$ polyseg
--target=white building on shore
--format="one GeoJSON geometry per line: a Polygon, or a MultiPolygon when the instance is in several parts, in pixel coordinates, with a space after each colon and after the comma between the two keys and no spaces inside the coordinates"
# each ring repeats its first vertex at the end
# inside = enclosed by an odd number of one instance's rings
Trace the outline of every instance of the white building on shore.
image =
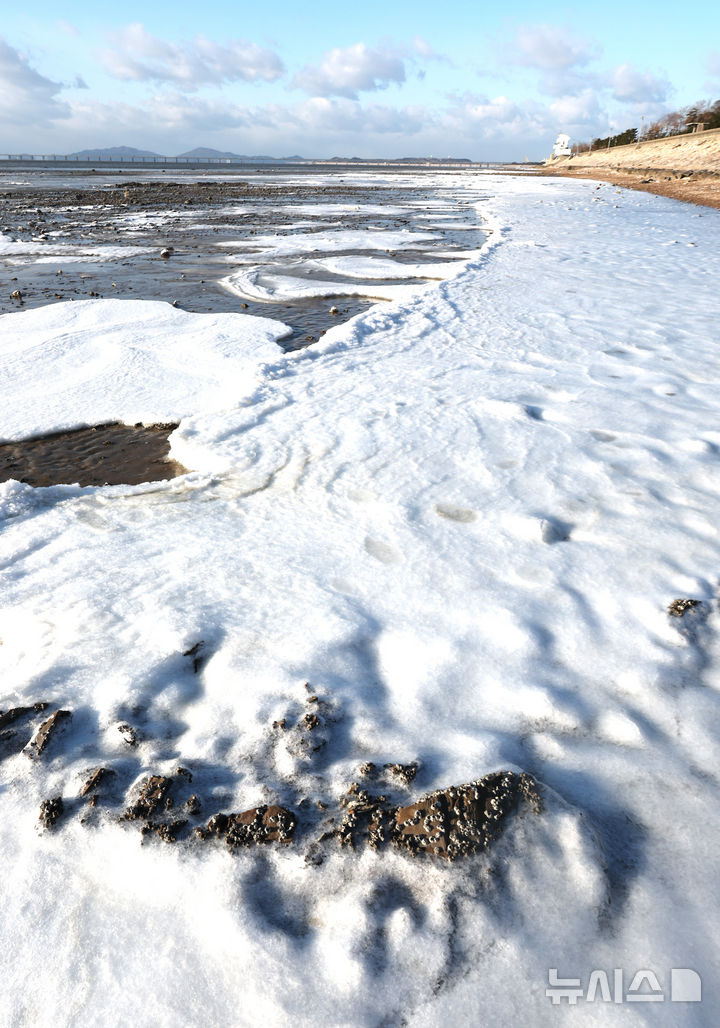
{"type": "Polygon", "coordinates": [[[568,134],[560,133],[555,142],[552,153],[552,157],[570,156],[572,152],[569,146],[570,137],[568,134]]]}

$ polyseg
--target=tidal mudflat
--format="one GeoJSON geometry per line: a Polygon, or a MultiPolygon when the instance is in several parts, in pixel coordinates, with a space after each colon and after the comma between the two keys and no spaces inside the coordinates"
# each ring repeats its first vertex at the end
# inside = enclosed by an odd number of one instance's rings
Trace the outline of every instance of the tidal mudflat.
{"type": "MultiPolygon", "coordinates": [[[[592,969],[622,969],[623,1000],[648,970],[664,991],[653,1022],[715,1021],[720,951],[715,940],[720,742],[720,501],[716,318],[719,212],[592,182],[465,171],[364,178],[367,188],[430,192],[445,212],[416,210],[407,226],[382,203],[381,225],[338,223],[349,197],[322,197],[325,210],[301,210],[327,182],[305,176],[294,213],[271,230],[231,225],[211,252],[217,292],[233,309],[193,311],[160,298],[65,297],[22,301],[0,317],[0,438],[6,443],[96,425],[174,424],[168,456],[186,471],[161,481],[111,485],[0,483],[0,862],[4,869],[0,939],[6,954],[0,1010],[6,1023],[322,1025],[558,1024],[552,979],[577,979],[584,996],[592,969]],[[367,257],[382,264],[382,288],[408,290],[332,326],[304,349],[284,351],[296,298],[342,307],[341,296],[313,295],[336,276],[363,284],[367,257]],[[428,282],[394,278],[398,265],[417,267],[418,235],[452,225],[459,246],[474,218],[483,227],[480,248],[421,251],[456,272],[428,282]],[[703,1005],[674,1003],[668,991],[678,967],[702,979],[703,1005]],[[257,317],[281,297],[289,318],[257,317]]],[[[169,277],[182,239],[160,231],[121,241],[169,277]]],[[[590,1014],[600,1024],[636,1017],[637,997],[616,1005],[597,991],[590,1014]]],[[[4,259],[59,244],[3,234],[4,259]]]]}
{"type": "Polygon", "coordinates": [[[127,171],[41,171],[0,173],[1,220],[0,224],[1,312],[84,298],[160,299],[192,312],[243,311],[289,323],[292,330],[281,345],[295,349],[316,341],[329,327],[369,308],[379,300],[396,298],[424,283],[455,273],[450,263],[463,260],[483,243],[482,226],[468,197],[460,203],[453,192],[416,174],[352,174],[331,169],[295,173],[216,174],[127,171]]]}

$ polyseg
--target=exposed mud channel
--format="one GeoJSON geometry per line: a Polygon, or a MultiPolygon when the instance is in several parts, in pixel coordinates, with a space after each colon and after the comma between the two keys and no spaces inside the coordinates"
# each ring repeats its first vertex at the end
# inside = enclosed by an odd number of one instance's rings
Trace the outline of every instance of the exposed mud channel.
{"type": "Polygon", "coordinates": [[[165,480],[185,473],[186,469],[168,458],[170,446],[168,437],[178,424],[128,426],[116,423],[111,423],[0,444],[0,482],[14,479],[36,487],[64,484],[91,485],[133,485],[145,482],[165,480]]]}

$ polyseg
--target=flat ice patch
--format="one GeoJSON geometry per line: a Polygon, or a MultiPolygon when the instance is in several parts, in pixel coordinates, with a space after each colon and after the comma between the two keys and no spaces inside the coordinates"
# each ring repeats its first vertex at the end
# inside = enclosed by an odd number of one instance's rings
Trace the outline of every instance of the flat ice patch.
{"type": "Polygon", "coordinates": [[[381,300],[395,300],[406,299],[418,291],[419,285],[406,286],[383,283],[374,283],[365,285],[346,281],[323,281],[316,278],[305,280],[298,275],[284,275],[280,273],[274,273],[265,267],[255,267],[234,273],[219,280],[220,285],[243,298],[268,301],[345,296],[364,296],[381,300]]]}
{"type": "Polygon", "coordinates": [[[100,244],[96,245],[47,242],[43,240],[14,240],[7,236],[0,236],[0,257],[22,260],[32,258],[33,262],[50,261],[67,257],[78,260],[88,260],[99,259],[112,260],[151,252],[149,247],[140,247],[100,244]]]}
{"type": "Polygon", "coordinates": [[[406,248],[415,248],[422,244],[426,244],[438,238],[436,233],[412,231],[394,231],[379,229],[368,228],[361,230],[341,230],[326,232],[315,232],[284,237],[272,235],[258,235],[235,241],[219,241],[218,246],[240,250],[245,246],[262,249],[264,258],[284,257],[307,252],[330,252],[340,250],[394,250],[406,248]]]}
{"type": "Polygon", "coordinates": [[[313,261],[312,265],[326,270],[338,275],[361,279],[368,278],[382,279],[411,278],[445,279],[454,275],[461,266],[456,262],[432,263],[404,263],[387,258],[359,256],[322,257],[313,261]]]}
{"type": "Polygon", "coordinates": [[[292,205],[286,205],[279,209],[289,213],[325,217],[340,215],[355,215],[365,217],[376,215],[386,218],[407,216],[410,207],[391,204],[354,203],[330,203],[318,202],[316,203],[300,203],[292,205]]]}
{"type": "Polygon", "coordinates": [[[277,321],[240,314],[190,314],[158,301],[90,300],[56,304],[0,317],[0,364],[3,386],[3,403],[0,412],[0,439],[7,440],[110,421],[155,423],[176,420],[190,413],[233,406],[252,385],[262,362],[278,358],[276,341],[290,330],[277,321]],[[36,402],[38,383],[42,383],[42,405],[36,402]]]}

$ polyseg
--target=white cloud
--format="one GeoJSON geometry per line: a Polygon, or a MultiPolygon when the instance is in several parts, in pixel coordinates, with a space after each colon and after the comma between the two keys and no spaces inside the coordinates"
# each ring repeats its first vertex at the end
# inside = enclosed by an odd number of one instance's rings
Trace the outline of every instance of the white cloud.
{"type": "Polygon", "coordinates": [[[557,72],[584,65],[599,56],[599,49],[587,39],[575,36],[566,28],[543,24],[522,27],[518,30],[514,46],[514,63],[550,72],[557,72]]]}
{"type": "Polygon", "coordinates": [[[670,83],[666,80],[658,78],[650,74],[644,74],[637,71],[632,65],[625,63],[614,70],[611,76],[611,82],[614,99],[626,103],[661,103],[666,100],[670,89],[670,83]]]}
{"type": "Polygon", "coordinates": [[[335,48],[327,52],[318,66],[308,65],[295,75],[290,86],[300,89],[314,97],[344,97],[351,100],[356,99],[360,91],[374,91],[387,88],[391,83],[403,83],[406,77],[404,60],[394,52],[384,49],[371,49],[363,43],[358,43],[346,48],[335,48]]]}
{"type": "Polygon", "coordinates": [[[569,95],[578,95],[591,86],[600,87],[602,83],[598,75],[586,67],[599,56],[599,48],[586,38],[574,35],[568,28],[542,24],[524,26],[520,28],[505,55],[509,64],[534,70],[539,74],[538,87],[543,94],[554,97],[569,95]]]}
{"type": "Polygon", "coordinates": [[[710,75],[714,77],[720,77],[720,51],[716,50],[710,53],[707,60],[707,69],[710,75]]]}
{"type": "Polygon", "coordinates": [[[53,120],[67,117],[70,112],[68,105],[57,98],[63,85],[43,76],[32,68],[25,57],[0,38],[0,124],[24,126],[43,127],[53,120]]]}
{"type": "Polygon", "coordinates": [[[608,127],[607,115],[601,107],[597,94],[589,88],[579,95],[562,97],[550,104],[549,111],[555,123],[562,129],[576,136],[590,133],[597,135],[601,130],[608,127]]]}
{"type": "Polygon", "coordinates": [[[359,141],[365,156],[381,153],[389,138],[399,147],[423,133],[430,119],[424,108],[365,105],[342,98],[311,98],[292,105],[275,104],[247,106],[189,96],[180,92],[164,91],[149,98],[142,108],[122,103],[100,104],[91,102],[74,104],[71,121],[63,128],[74,141],[69,149],[124,143],[173,154],[202,144],[243,153],[269,152],[279,156],[292,151],[309,156],[352,153],[359,141]],[[87,126],[92,125],[92,139],[87,126]]]}
{"type": "Polygon", "coordinates": [[[173,83],[192,89],[202,84],[241,81],[275,81],[284,74],[284,66],[278,55],[253,43],[237,40],[223,45],[201,36],[183,44],[170,43],[149,34],[141,23],[133,23],[114,37],[115,47],[102,52],[101,58],[110,74],[119,79],[139,81],[153,81],[173,83]]]}
{"type": "Polygon", "coordinates": [[[418,56],[425,60],[434,60],[451,66],[453,62],[445,55],[433,49],[428,42],[421,37],[416,35],[413,39],[413,49],[418,56]]]}
{"type": "Polygon", "coordinates": [[[296,115],[304,125],[315,131],[358,134],[369,133],[381,135],[398,134],[409,136],[422,131],[427,115],[424,108],[418,107],[397,108],[378,104],[364,106],[357,102],[344,99],[332,99],[315,97],[296,108],[296,115]]]}
{"type": "MultiPolygon", "coordinates": [[[[496,143],[517,145],[531,149],[537,139],[550,135],[552,130],[546,107],[534,100],[518,102],[502,95],[491,98],[465,94],[452,99],[451,105],[443,115],[440,127],[443,133],[456,141],[456,147],[466,149],[476,155],[478,143],[496,143]]],[[[497,151],[487,156],[481,156],[481,159],[497,159],[497,151]]]]}
{"type": "Polygon", "coordinates": [[[590,88],[601,89],[604,84],[602,77],[585,69],[571,69],[554,72],[546,72],[541,74],[539,84],[540,89],[546,96],[561,98],[567,96],[580,96],[590,88]]]}

